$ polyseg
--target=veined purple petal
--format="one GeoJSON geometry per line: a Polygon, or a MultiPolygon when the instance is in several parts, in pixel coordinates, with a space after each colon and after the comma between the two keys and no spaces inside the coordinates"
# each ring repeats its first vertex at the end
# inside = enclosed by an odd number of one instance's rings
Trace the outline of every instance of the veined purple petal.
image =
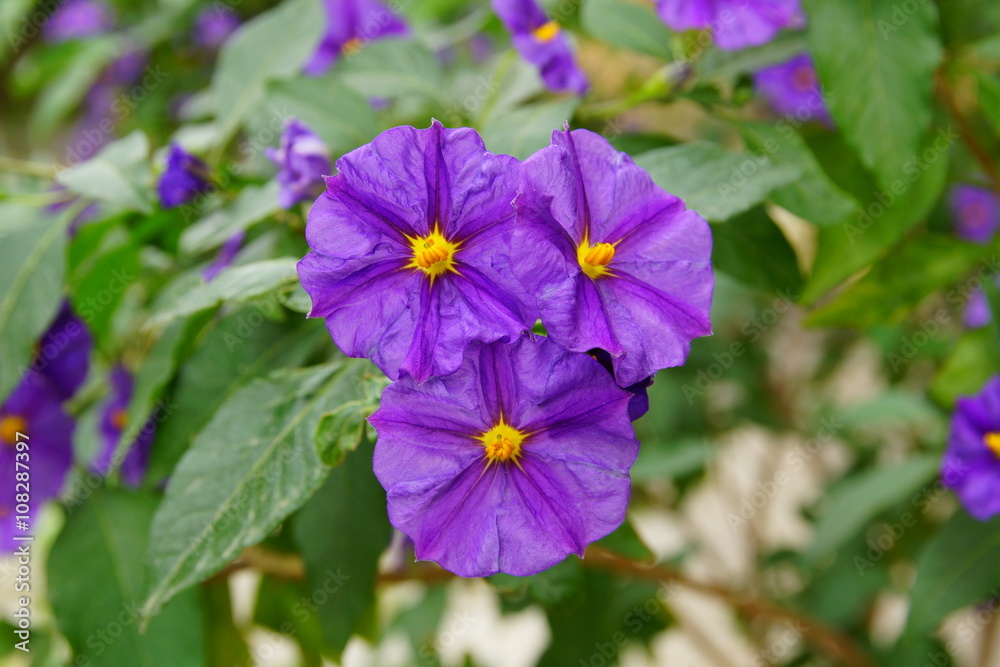
{"type": "Polygon", "coordinates": [[[628,414],[629,393],[615,385],[610,375],[590,356],[569,352],[547,339],[526,335],[512,343],[472,344],[456,372],[419,384],[407,376],[386,388],[379,408],[370,419],[379,436],[374,459],[375,474],[386,489],[391,523],[414,541],[417,558],[433,560],[461,576],[484,576],[501,571],[517,575],[533,574],[553,565],[572,553],[582,555],[586,545],[614,530],[624,518],[629,492],[628,470],[639,452],[628,414]],[[525,435],[514,459],[490,460],[481,437],[502,423],[525,435]]]}

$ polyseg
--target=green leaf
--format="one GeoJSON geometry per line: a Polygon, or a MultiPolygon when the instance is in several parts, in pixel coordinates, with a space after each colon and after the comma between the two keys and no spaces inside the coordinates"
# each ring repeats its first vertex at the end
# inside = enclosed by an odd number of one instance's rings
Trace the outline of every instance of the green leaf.
{"type": "Polygon", "coordinates": [[[812,140],[811,145],[820,162],[837,185],[860,201],[863,206],[840,225],[820,229],[817,251],[810,279],[803,292],[801,302],[812,304],[840,283],[878,259],[887,256],[911,228],[921,222],[938,199],[948,175],[948,151],[957,138],[951,130],[928,133],[918,157],[912,157],[904,167],[903,174],[888,188],[881,188],[837,135],[828,133],[812,140]]]}
{"type": "Polygon", "coordinates": [[[712,225],[713,241],[712,261],[716,268],[747,284],[766,291],[798,292],[801,282],[796,256],[784,235],[762,208],[758,207],[722,223],[712,225]]]}
{"type": "Polygon", "coordinates": [[[958,340],[953,350],[935,377],[929,392],[936,402],[949,409],[953,408],[958,397],[976,394],[995,373],[1000,364],[1000,357],[996,353],[990,330],[984,329],[968,332],[958,340]]]}
{"type": "Polygon", "coordinates": [[[238,555],[241,550],[262,540],[286,517],[300,507],[322,483],[330,469],[320,461],[313,438],[321,416],[337,404],[354,399],[349,379],[367,371],[367,361],[345,360],[330,364],[297,371],[280,371],[255,380],[230,396],[200,433],[171,476],[165,498],[153,522],[148,559],[154,579],[143,610],[148,617],[179,592],[213,574],[238,555]],[[341,388],[339,393],[331,392],[332,387],[341,388]]]}
{"type": "Polygon", "coordinates": [[[100,666],[171,667],[204,665],[201,611],[195,590],[178,597],[150,622],[144,632],[140,632],[140,603],[144,585],[143,559],[147,544],[149,527],[158,502],[154,496],[142,493],[98,489],[68,518],[52,548],[48,561],[48,588],[52,606],[62,632],[73,647],[81,664],[100,666]]]}
{"type": "Polygon", "coordinates": [[[227,142],[237,130],[245,118],[263,99],[267,82],[272,79],[285,78],[299,72],[313,52],[326,25],[321,3],[310,0],[289,0],[247,22],[221,49],[212,84],[215,100],[216,115],[221,143],[227,142]]]}
{"type": "Polygon", "coordinates": [[[968,273],[971,265],[983,255],[983,247],[961,241],[949,235],[929,234],[913,240],[874,265],[868,273],[829,302],[809,315],[805,322],[812,326],[849,326],[863,328],[884,323],[894,324],[903,321],[931,292],[957,282],[968,273]],[[920,267],[920,271],[914,271],[913,267],[920,267]]]}
{"type": "Polygon", "coordinates": [[[281,257],[227,268],[221,272],[210,282],[200,284],[187,291],[180,291],[153,315],[147,326],[153,329],[180,317],[187,316],[224,303],[230,304],[247,302],[264,296],[277,290],[291,286],[298,281],[296,270],[297,258],[281,257]]]}
{"type": "Polygon", "coordinates": [[[333,470],[321,488],[302,509],[295,521],[295,538],[301,549],[306,568],[307,581],[311,589],[328,593],[329,601],[318,605],[318,616],[326,644],[338,658],[361,620],[375,601],[375,588],[379,556],[389,543],[391,530],[386,511],[386,495],[372,471],[373,444],[369,441],[347,456],[342,466],[333,470]]]}
{"type": "MultiPolygon", "coordinates": [[[[68,281],[72,287],[70,296],[74,309],[86,323],[98,345],[105,348],[115,343],[111,330],[114,316],[128,289],[140,273],[139,249],[125,233],[104,236],[106,242],[97,247],[75,267],[68,281]]],[[[73,246],[77,246],[78,238],[71,240],[73,246]]],[[[75,249],[71,247],[71,253],[75,253],[75,249]]],[[[125,232],[119,227],[118,232],[125,232]]]]}
{"type": "Polygon", "coordinates": [[[154,482],[167,477],[195,437],[207,424],[215,412],[232,394],[255,378],[280,368],[300,366],[315,349],[319,340],[330,339],[320,321],[292,329],[267,319],[267,312],[249,305],[229,315],[205,336],[204,342],[181,367],[176,386],[168,395],[169,417],[157,426],[156,439],[151,451],[148,478],[154,482]]]}
{"type": "Polygon", "coordinates": [[[635,530],[631,522],[627,520],[613,532],[595,543],[596,546],[606,549],[626,558],[639,561],[647,561],[653,559],[654,555],[649,549],[635,530]]]}
{"type": "Polygon", "coordinates": [[[642,153],[635,161],[649,172],[656,184],[685,201],[686,205],[712,221],[724,221],[759,204],[775,189],[786,185],[800,176],[799,170],[789,165],[777,165],[766,156],[755,156],[727,151],[717,144],[699,141],[642,153]]]}
{"type": "Polygon", "coordinates": [[[84,197],[106,202],[125,209],[150,214],[153,210],[148,189],[150,174],[148,158],[150,145],[143,131],[136,130],[124,138],[109,144],[90,160],[62,171],[57,176],[57,181],[71,191],[84,197]]]}
{"type": "Polygon", "coordinates": [[[338,64],[338,73],[349,86],[367,98],[378,97],[402,100],[409,98],[431,103],[443,109],[452,103],[444,91],[446,87],[444,74],[439,60],[431,50],[420,42],[412,40],[386,39],[368,44],[360,51],[338,64]]]}
{"type": "Polygon", "coordinates": [[[932,632],[947,614],[962,607],[984,601],[995,593],[994,588],[1000,585],[1000,570],[996,566],[1000,558],[1000,517],[984,522],[978,521],[963,511],[958,511],[929,543],[917,561],[917,574],[911,593],[910,612],[904,636],[922,636],[932,632]]]}
{"type": "MultiPolygon", "coordinates": [[[[109,36],[93,36],[81,43],[66,68],[57,73],[57,77],[42,88],[40,96],[30,116],[29,133],[33,141],[41,143],[49,140],[64,120],[76,111],[103,71],[120,53],[120,44],[116,38],[109,36]]],[[[65,160],[70,163],[75,163],[106,140],[114,127],[110,125],[91,127],[85,132],[76,136],[76,144],[69,145],[65,160]]]]}
{"type": "Polygon", "coordinates": [[[621,0],[587,0],[582,7],[582,22],[585,29],[595,37],[612,45],[622,47],[666,60],[674,60],[671,48],[672,33],[655,13],[652,7],[621,0]]]}
{"type": "MultiPolygon", "coordinates": [[[[356,449],[365,436],[367,422],[365,421],[378,406],[382,391],[388,384],[388,379],[372,364],[359,363],[364,367],[356,374],[352,374],[343,380],[351,385],[343,388],[345,393],[351,392],[356,398],[339,403],[336,407],[323,414],[317,428],[315,439],[318,454],[324,463],[333,466],[339,465],[347,453],[356,449]]],[[[340,389],[335,385],[331,390],[338,394],[340,389]]]]}
{"type": "Polygon", "coordinates": [[[566,98],[527,105],[500,115],[493,115],[482,130],[483,139],[489,150],[523,159],[549,144],[553,131],[560,130],[572,117],[579,100],[575,98],[566,98]]]}
{"type": "Polygon", "coordinates": [[[1000,137],[1000,83],[993,77],[981,71],[977,72],[978,80],[978,93],[980,106],[984,114],[991,124],[996,134],[1000,137]]]}
{"type": "Polygon", "coordinates": [[[772,201],[796,215],[812,223],[823,226],[839,224],[858,209],[858,204],[852,197],[841,190],[831,181],[798,133],[785,121],[780,121],[776,124],[746,123],[741,126],[749,148],[755,152],[763,152],[771,158],[775,164],[791,166],[800,172],[800,177],[791,183],[774,191],[771,196],[772,201]]]}
{"type": "Polygon", "coordinates": [[[73,210],[60,217],[39,217],[26,224],[11,218],[0,219],[0,398],[6,397],[14,387],[32,360],[35,344],[56,315],[60,304],[65,266],[66,225],[73,210]]]}
{"type": "Polygon", "coordinates": [[[940,463],[936,457],[916,457],[899,464],[867,469],[841,482],[828,492],[818,516],[813,543],[803,555],[806,562],[815,565],[836,551],[839,546],[858,532],[877,515],[909,497],[937,474],[940,463]]]}
{"type": "Polygon", "coordinates": [[[805,0],[808,17],[807,38],[830,113],[866,166],[877,174],[880,184],[886,188],[899,177],[907,160],[918,154],[921,139],[930,126],[932,115],[933,74],[941,58],[942,51],[936,31],[936,11],[931,3],[913,3],[911,12],[903,13],[895,0],[859,0],[855,2],[829,2],[825,0],[805,0]]]}
{"type": "Polygon", "coordinates": [[[380,131],[375,116],[367,99],[333,75],[318,78],[299,78],[271,83],[267,91],[267,101],[275,113],[286,114],[299,119],[311,129],[326,143],[334,157],[368,142],[380,131]],[[330,113],[333,108],[337,113],[330,113]]]}
{"type": "Polygon", "coordinates": [[[279,187],[275,180],[263,186],[249,186],[241,190],[235,201],[231,205],[210,214],[184,230],[180,238],[180,248],[184,252],[193,256],[220,246],[234,234],[246,230],[269,217],[280,209],[277,198],[279,187]]]}

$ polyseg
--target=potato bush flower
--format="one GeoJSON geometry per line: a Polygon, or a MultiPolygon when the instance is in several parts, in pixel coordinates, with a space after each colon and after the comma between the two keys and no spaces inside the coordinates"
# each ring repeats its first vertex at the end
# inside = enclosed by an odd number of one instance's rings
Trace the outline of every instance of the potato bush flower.
{"type": "Polygon", "coordinates": [[[325,34],[309,62],[305,65],[304,72],[309,75],[317,76],[325,72],[344,54],[351,54],[361,49],[366,43],[386,36],[407,34],[409,30],[407,24],[385,4],[376,0],[325,0],[324,5],[328,22],[325,34]]]}
{"type": "Polygon", "coordinates": [[[30,490],[29,517],[33,516],[43,502],[56,496],[60,491],[73,462],[73,449],[72,442],[75,423],[63,408],[60,396],[45,377],[30,370],[0,407],[0,474],[5,481],[0,499],[0,552],[12,552],[19,543],[12,539],[16,535],[14,515],[17,504],[16,461],[28,464],[30,471],[30,490]],[[25,439],[17,437],[19,433],[28,438],[28,455],[18,458],[17,442],[25,439]]]}
{"type": "Polygon", "coordinates": [[[457,372],[421,385],[407,377],[384,390],[381,407],[369,418],[379,435],[374,456],[374,471],[388,494],[388,512],[393,525],[413,540],[417,559],[433,560],[460,576],[485,576],[500,572],[522,576],[541,572],[573,553],[582,556],[588,544],[612,532],[624,519],[631,486],[628,471],[639,452],[627,412],[631,394],[617,387],[608,373],[591,356],[567,351],[548,339],[527,335],[511,343],[477,344],[470,346],[457,372]]]}
{"type": "Polygon", "coordinates": [[[983,244],[990,242],[1000,228],[1000,199],[994,191],[966,184],[961,184],[951,187],[948,202],[956,233],[961,238],[971,242],[983,244]]]}
{"type": "Polygon", "coordinates": [[[163,208],[171,208],[180,206],[189,202],[210,189],[210,184],[207,179],[209,171],[207,165],[200,159],[188,153],[177,144],[171,144],[168,152],[166,169],[161,176],[158,185],[158,192],[163,208]]]}
{"type": "Polygon", "coordinates": [[[649,175],[625,154],[617,151],[601,136],[585,130],[554,132],[551,144],[523,162],[522,189],[515,202],[518,214],[511,251],[512,270],[535,300],[550,337],[570,350],[585,352],[598,348],[610,353],[617,383],[626,387],[646,380],[658,370],[684,363],[693,338],[711,334],[709,311],[714,284],[711,260],[711,232],[705,220],[676,197],[656,186],[649,175]]]}
{"type": "Polygon", "coordinates": [[[327,188],[309,212],[306,235],[311,251],[298,265],[300,279],[313,304],[310,316],[324,317],[334,341],[348,356],[369,358],[393,380],[406,373],[422,383],[432,376],[449,374],[459,368],[465,348],[474,341],[512,340],[535,323],[536,312],[510,269],[510,239],[515,213],[511,203],[517,193],[520,170],[516,158],[489,153],[477,133],[470,129],[446,129],[436,121],[423,131],[407,126],[393,128],[337,161],[338,174],[327,179],[327,188]]]}
{"type": "Polygon", "coordinates": [[[781,29],[801,27],[803,20],[799,0],[657,0],[658,11],[663,21],[674,30],[711,29],[716,45],[723,50],[736,50],[768,43],[781,29]]]}
{"type": "Polygon", "coordinates": [[[543,83],[554,92],[566,92],[582,95],[587,92],[589,85],[586,76],[576,63],[569,42],[559,23],[549,18],[535,0],[491,0],[494,11],[511,33],[514,46],[524,59],[538,67],[543,83]]]}
{"type": "Polygon", "coordinates": [[[949,443],[943,459],[942,478],[945,484],[953,489],[969,513],[983,522],[1000,512],[1000,494],[997,490],[1000,485],[1000,376],[993,376],[977,395],[958,399],[952,421],[949,443]]]}
{"type": "Polygon", "coordinates": [[[800,54],[785,62],[760,69],[754,75],[755,86],[776,112],[783,115],[793,116],[797,120],[813,119],[832,127],[832,121],[823,99],[812,58],[807,54],[800,54]]]}
{"type": "Polygon", "coordinates": [[[195,23],[192,33],[193,42],[204,49],[213,50],[219,49],[230,35],[240,27],[241,23],[239,15],[232,9],[226,5],[219,3],[213,3],[212,5],[204,9],[196,16],[195,23]]]}
{"type": "MultiPolygon", "coordinates": [[[[127,369],[119,364],[112,369],[110,376],[111,393],[101,409],[99,429],[102,440],[102,445],[97,458],[92,464],[92,469],[99,474],[107,474],[112,466],[114,455],[120,439],[127,426],[128,409],[134,389],[134,379],[127,369]]],[[[137,486],[141,483],[148,465],[150,450],[155,434],[155,426],[150,422],[144,426],[123,460],[120,467],[121,479],[130,486],[137,486]]]]}
{"type": "Polygon", "coordinates": [[[286,123],[278,149],[267,148],[264,153],[278,168],[277,178],[280,188],[278,198],[280,206],[287,209],[302,201],[315,199],[323,190],[325,185],[323,177],[332,173],[329,149],[317,135],[303,123],[294,118],[286,123]]]}
{"type": "Polygon", "coordinates": [[[72,397],[83,384],[86,379],[89,368],[89,358],[93,343],[91,334],[86,325],[73,311],[68,302],[63,302],[54,321],[43,335],[37,346],[35,357],[31,369],[44,377],[55,394],[64,401],[72,397]]]}
{"type": "Polygon", "coordinates": [[[99,0],[67,0],[60,4],[45,23],[43,34],[46,41],[55,43],[94,36],[106,33],[113,28],[115,20],[113,11],[106,3],[99,0]]]}

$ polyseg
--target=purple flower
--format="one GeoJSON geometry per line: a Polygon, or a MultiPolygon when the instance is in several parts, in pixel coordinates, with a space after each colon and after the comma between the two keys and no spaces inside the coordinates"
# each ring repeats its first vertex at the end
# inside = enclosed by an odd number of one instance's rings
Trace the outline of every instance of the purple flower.
{"type": "MultiPolygon", "coordinates": [[[[635,421],[645,415],[649,410],[649,401],[647,389],[654,383],[654,375],[624,388],[633,395],[629,403],[629,416],[631,421],[635,421]]],[[[600,349],[589,350],[588,354],[595,359],[613,376],[614,374],[613,361],[611,355],[605,351],[600,349]]]]}
{"type": "Polygon", "coordinates": [[[963,312],[963,324],[968,328],[974,329],[983,327],[989,324],[991,317],[989,305],[985,293],[980,287],[971,292],[963,312]]]}
{"type": "MultiPolygon", "coordinates": [[[[112,369],[110,378],[111,394],[101,411],[101,418],[99,427],[103,442],[103,446],[97,458],[92,464],[92,469],[99,474],[107,474],[111,468],[115,451],[127,424],[128,408],[134,389],[132,376],[123,366],[117,365],[112,369]]],[[[120,470],[123,481],[130,486],[140,486],[148,464],[150,450],[155,432],[155,423],[151,419],[143,428],[131,446],[121,465],[120,470]]]]}
{"type": "Polygon", "coordinates": [[[240,17],[234,10],[227,6],[219,3],[213,3],[213,5],[202,10],[196,17],[193,33],[193,40],[200,47],[211,50],[219,49],[230,35],[241,25],[240,17]]]}
{"type": "Polygon", "coordinates": [[[975,243],[984,244],[992,240],[1000,226],[1000,200],[995,192],[971,185],[961,184],[952,187],[949,196],[949,204],[957,235],[961,238],[975,243]]]}
{"type": "Polygon", "coordinates": [[[202,276],[206,282],[213,280],[222,270],[230,266],[241,248],[245,237],[245,232],[240,231],[229,238],[220,249],[213,262],[202,271],[202,276]]]}
{"type": "Polygon", "coordinates": [[[52,43],[56,43],[107,33],[114,25],[114,16],[110,7],[105,3],[98,0],[66,0],[54,11],[45,24],[44,31],[45,40],[52,43]]]}
{"type": "Polygon", "coordinates": [[[782,28],[800,28],[804,23],[799,0],[657,0],[658,10],[663,21],[674,30],[710,29],[719,48],[723,50],[736,50],[769,42],[782,28]]]}
{"type": "Polygon", "coordinates": [[[277,150],[269,148],[265,151],[267,157],[278,166],[277,180],[281,187],[278,197],[280,207],[288,209],[302,201],[314,199],[324,190],[323,177],[332,172],[329,150],[322,140],[304,124],[296,119],[291,119],[286,125],[277,150]]]}
{"type": "Polygon", "coordinates": [[[5,481],[1,487],[7,490],[0,494],[0,552],[14,550],[19,543],[13,540],[14,536],[29,534],[15,530],[16,494],[25,490],[16,488],[16,473],[24,471],[15,469],[17,460],[30,465],[30,485],[29,522],[43,502],[57,496],[73,463],[72,437],[75,423],[62,407],[60,396],[40,374],[29,371],[0,408],[0,474],[5,481]],[[18,457],[17,444],[19,440],[28,442],[28,452],[18,457]],[[17,437],[18,432],[28,439],[17,437]]]}
{"type": "Polygon", "coordinates": [[[111,86],[125,86],[130,85],[139,79],[145,71],[149,61],[149,52],[143,47],[139,46],[126,51],[112,62],[101,76],[101,81],[111,86]]]}
{"type": "Polygon", "coordinates": [[[955,491],[969,513],[978,520],[985,520],[1000,512],[1000,376],[994,376],[976,396],[959,398],[954,412],[948,448],[944,455],[942,466],[942,478],[944,483],[955,491]]]}
{"type": "Polygon", "coordinates": [[[432,376],[451,373],[461,364],[463,351],[473,341],[512,340],[536,321],[536,313],[510,269],[510,236],[515,214],[512,202],[517,192],[520,165],[514,157],[489,153],[474,129],[447,129],[435,120],[429,129],[420,130],[407,126],[392,128],[336,162],[339,174],[327,179],[327,189],[311,208],[305,233],[312,251],[298,264],[301,283],[313,300],[311,315],[325,317],[333,339],[348,356],[369,358],[393,380],[406,373],[423,382],[432,376]]]}
{"type": "Polygon", "coordinates": [[[539,573],[572,553],[582,556],[587,545],[613,531],[624,520],[630,488],[628,472],[638,453],[638,445],[628,417],[629,393],[616,386],[608,373],[588,355],[569,352],[544,337],[525,336],[512,343],[476,344],[469,347],[457,372],[421,385],[406,377],[384,390],[381,406],[369,419],[379,435],[374,456],[374,472],[387,492],[389,518],[394,526],[413,540],[417,559],[432,560],[462,577],[485,576],[500,572],[521,576],[539,573]]]}
{"type": "Polygon", "coordinates": [[[551,144],[523,162],[522,190],[515,203],[518,212],[511,252],[512,271],[535,299],[549,336],[572,351],[585,352],[598,348],[610,353],[618,385],[627,387],[646,380],[658,370],[684,363],[693,338],[711,334],[709,312],[714,282],[710,259],[712,240],[708,223],[694,211],[686,210],[683,201],[655,185],[649,175],[600,136],[585,130],[554,132],[551,144]]]}
{"type": "Polygon", "coordinates": [[[568,40],[561,27],[556,21],[550,20],[535,0],[492,0],[493,9],[511,34],[514,46],[524,59],[538,67],[542,79],[547,87],[554,92],[569,92],[581,95],[585,94],[589,86],[586,76],[576,63],[568,40]]]}
{"type": "Polygon", "coordinates": [[[408,26],[389,7],[377,0],[325,0],[325,7],[328,21],[326,33],[309,62],[304,69],[305,74],[316,76],[328,70],[339,58],[342,54],[352,54],[369,42],[390,35],[405,35],[408,31],[408,26]]]}
{"type": "Polygon", "coordinates": [[[158,191],[163,208],[172,208],[189,202],[201,194],[206,192],[211,188],[207,178],[209,171],[207,165],[200,159],[186,152],[176,143],[170,145],[166,168],[160,179],[158,186],[158,191]]]}
{"type": "Polygon", "coordinates": [[[755,86],[776,112],[783,115],[793,116],[798,120],[814,119],[832,127],[832,120],[826,107],[812,60],[808,54],[801,54],[785,62],[761,69],[754,74],[755,86]]]}
{"type": "Polygon", "coordinates": [[[62,400],[70,399],[82,385],[86,379],[89,368],[89,357],[93,344],[91,335],[86,325],[73,311],[69,303],[64,301],[54,321],[39,341],[31,370],[40,374],[48,381],[51,390],[62,400]]]}

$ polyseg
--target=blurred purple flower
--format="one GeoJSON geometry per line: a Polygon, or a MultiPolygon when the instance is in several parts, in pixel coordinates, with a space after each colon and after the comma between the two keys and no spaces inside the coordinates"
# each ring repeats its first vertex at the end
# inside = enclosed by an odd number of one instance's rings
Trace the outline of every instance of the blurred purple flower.
{"type": "Polygon", "coordinates": [[[327,179],[327,191],[312,205],[305,235],[312,251],[297,265],[302,284],[313,300],[312,317],[324,317],[334,341],[348,356],[369,358],[393,380],[409,373],[419,382],[455,371],[461,363],[463,350],[473,341],[510,340],[531,327],[537,317],[509,267],[510,239],[520,164],[512,157],[489,153],[474,129],[447,129],[435,120],[430,128],[421,130],[406,126],[390,129],[337,161],[338,174],[327,179]]]}
{"type": "Polygon", "coordinates": [[[975,243],[984,244],[992,240],[1000,227],[1000,199],[994,191],[966,184],[952,186],[949,196],[949,204],[957,236],[961,238],[975,243]]]}
{"type": "Polygon", "coordinates": [[[44,39],[49,42],[56,43],[93,36],[105,33],[112,29],[114,25],[114,15],[111,9],[106,3],[99,0],[65,0],[52,14],[45,23],[43,31],[44,39]]]}
{"type": "Polygon", "coordinates": [[[42,503],[58,495],[72,466],[73,460],[72,440],[75,423],[62,407],[60,396],[42,375],[30,370],[0,407],[0,474],[6,482],[2,486],[8,490],[0,493],[0,552],[11,552],[21,543],[13,540],[14,536],[30,534],[15,530],[16,494],[24,490],[17,490],[15,474],[24,470],[16,470],[18,432],[27,437],[29,453],[20,460],[30,464],[30,483],[29,524],[42,503]]]}
{"type": "Polygon", "coordinates": [[[193,40],[198,46],[210,50],[216,50],[220,48],[229,36],[241,26],[241,19],[235,11],[226,5],[217,2],[202,10],[196,17],[193,33],[193,40]]]}
{"type": "Polygon", "coordinates": [[[989,324],[991,319],[991,315],[989,305],[985,294],[983,290],[980,288],[971,292],[963,313],[963,324],[968,328],[974,329],[983,327],[989,324]]]}
{"type": "Polygon", "coordinates": [[[514,46],[524,59],[538,67],[542,79],[547,87],[554,92],[568,92],[581,95],[586,94],[589,86],[586,76],[576,63],[569,41],[558,23],[549,18],[535,0],[492,0],[493,9],[511,34],[514,46]]]}
{"type": "Polygon", "coordinates": [[[682,201],[655,185],[647,173],[598,134],[585,130],[554,132],[551,144],[523,162],[521,190],[515,203],[518,213],[511,246],[511,268],[527,291],[535,297],[542,321],[552,339],[572,350],[585,353],[597,347],[610,353],[617,383],[625,388],[644,381],[660,369],[684,364],[692,339],[711,334],[709,315],[714,283],[711,260],[712,234],[706,221],[682,201]]]}
{"type": "Polygon", "coordinates": [[[763,68],[754,74],[755,86],[776,112],[783,115],[793,116],[800,121],[814,119],[832,127],[832,120],[826,107],[812,60],[808,54],[801,54],[785,62],[763,68]]]}
{"type": "MultiPolygon", "coordinates": [[[[132,376],[122,365],[116,365],[112,370],[110,376],[111,393],[101,410],[101,418],[99,428],[102,439],[102,446],[97,457],[91,467],[98,474],[105,475],[110,471],[118,444],[127,425],[128,409],[134,389],[134,381],[132,376]]],[[[120,468],[122,480],[130,486],[140,486],[148,465],[150,450],[155,434],[155,421],[149,420],[139,433],[122,462],[120,468]]]]}
{"type": "Polygon", "coordinates": [[[169,147],[166,169],[161,176],[158,186],[159,197],[164,208],[171,208],[185,204],[209,190],[211,186],[208,180],[209,169],[203,161],[183,150],[178,144],[174,143],[169,147]]]}
{"type": "Polygon", "coordinates": [[[944,484],[953,489],[969,513],[983,522],[1000,512],[1000,376],[994,376],[984,386],[977,396],[958,398],[953,416],[948,447],[943,457],[942,478],[944,484]]]}
{"type": "MultiPolygon", "coordinates": [[[[645,415],[649,409],[648,387],[654,383],[654,376],[650,376],[636,383],[623,388],[632,394],[628,409],[630,420],[635,421],[645,415]]],[[[593,349],[587,353],[599,362],[609,374],[614,375],[613,359],[609,353],[601,349],[593,349]]]]}
{"type": "Polygon", "coordinates": [[[547,339],[528,335],[509,343],[475,344],[469,347],[457,372],[419,385],[408,376],[385,389],[380,408],[369,418],[378,435],[373,464],[376,476],[386,490],[390,522],[413,540],[417,559],[434,561],[460,576],[477,577],[503,572],[519,576],[532,575],[558,563],[571,553],[582,557],[588,544],[611,533],[624,519],[630,491],[629,472],[639,449],[628,415],[629,393],[616,386],[608,373],[589,356],[570,352],[547,339]]]}
{"type": "Polygon", "coordinates": [[[723,50],[737,50],[769,42],[781,29],[803,27],[804,21],[799,0],[656,0],[660,16],[669,27],[675,30],[708,29],[712,31],[716,45],[723,50]]]}
{"type": "Polygon", "coordinates": [[[31,369],[46,378],[53,392],[62,400],[69,400],[85,382],[89,368],[89,358],[93,345],[92,337],[85,323],[73,311],[69,303],[64,300],[54,320],[39,342],[31,369]]]}
{"type": "Polygon", "coordinates": [[[278,197],[280,207],[288,209],[302,201],[313,200],[323,192],[324,186],[323,177],[332,173],[329,150],[320,138],[304,124],[296,119],[291,119],[286,125],[278,149],[267,148],[265,152],[267,156],[278,168],[277,180],[280,186],[278,197]]]}
{"type": "Polygon", "coordinates": [[[317,76],[328,70],[342,55],[354,53],[369,42],[391,35],[405,35],[409,31],[407,24],[385,4],[376,0],[325,0],[324,4],[327,16],[327,25],[326,32],[311,59],[304,68],[305,73],[312,76],[317,76]]]}
{"type": "Polygon", "coordinates": [[[212,263],[203,270],[202,275],[206,282],[213,280],[222,270],[230,266],[241,248],[245,237],[245,232],[241,231],[230,237],[222,246],[212,263]]]}

